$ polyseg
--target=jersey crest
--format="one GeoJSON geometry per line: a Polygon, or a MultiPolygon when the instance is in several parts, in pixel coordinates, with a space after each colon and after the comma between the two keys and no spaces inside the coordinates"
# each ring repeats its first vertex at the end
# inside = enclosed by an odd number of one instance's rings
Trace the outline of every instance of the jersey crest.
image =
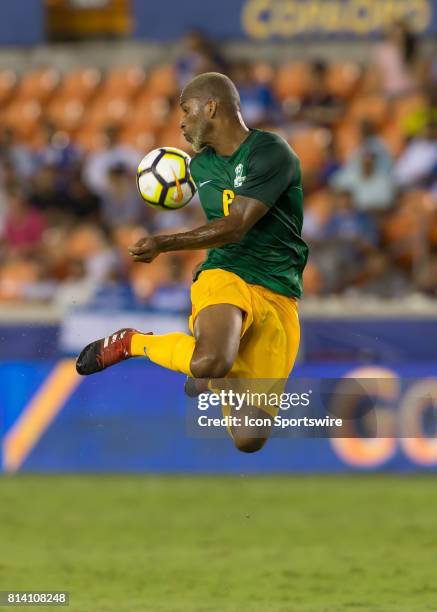
{"type": "Polygon", "coordinates": [[[235,171],[234,188],[236,188],[241,187],[244,182],[247,176],[243,176],[243,164],[241,163],[236,166],[235,171]]]}

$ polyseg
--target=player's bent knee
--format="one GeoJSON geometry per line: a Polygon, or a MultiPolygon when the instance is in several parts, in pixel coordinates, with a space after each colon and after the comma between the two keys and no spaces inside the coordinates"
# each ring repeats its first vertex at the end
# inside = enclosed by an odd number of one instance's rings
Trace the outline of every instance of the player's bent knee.
{"type": "Polygon", "coordinates": [[[195,378],[224,378],[228,373],[232,367],[233,363],[230,359],[225,356],[211,353],[198,356],[194,355],[190,365],[191,372],[195,378]]]}
{"type": "Polygon", "coordinates": [[[266,442],[268,438],[237,437],[234,440],[235,447],[240,451],[246,453],[253,453],[258,451],[262,449],[266,442]]]}

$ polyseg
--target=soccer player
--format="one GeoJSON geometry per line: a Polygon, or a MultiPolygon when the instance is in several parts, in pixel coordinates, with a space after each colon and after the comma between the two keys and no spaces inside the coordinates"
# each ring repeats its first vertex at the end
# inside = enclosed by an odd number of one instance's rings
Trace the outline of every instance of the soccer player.
{"type": "MultiPolygon", "coordinates": [[[[188,375],[188,393],[201,390],[201,379],[239,378],[244,379],[287,379],[292,369],[298,349],[300,336],[297,301],[302,292],[302,273],[308,257],[308,247],[301,237],[303,211],[300,164],[296,155],[282,138],[270,132],[247,128],[241,115],[238,91],[230,78],[218,73],[205,73],[194,78],[182,91],[180,103],[183,114],[181,130],[197,154],[192,160],[190,167],[208,223],[188,232],[143,238],[129,251],[134,261],[148,263],[164,252],[194,249],[208,249],[207,257],[195,274],[191,291],[192,311],[189,324],[192,335],[181,333],[162,335],[145,334],[133,329],[123,329],[106,338],[93,342],[83,349],[77,360],[77,371],[84,375],[95,373],[128,358],[144,355],[157,364],[188,375]]],[[[243,452],[253,452],[262,448],[269,434],[268,430],[239,427],[230,430],[236,447],[243,452]]],[[[269,409],[247,407],[251,414],[265,417],[269,409]]]]}

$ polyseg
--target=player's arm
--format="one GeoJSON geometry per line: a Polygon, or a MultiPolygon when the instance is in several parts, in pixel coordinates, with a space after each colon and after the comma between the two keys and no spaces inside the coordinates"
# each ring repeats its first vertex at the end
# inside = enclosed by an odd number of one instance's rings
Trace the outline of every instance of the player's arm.
{"type": "Polygon", "coordinates": [[[257,199],[237,195],[229,208],[229,215],[223,217],[193,230],[177,234],[151,237],[144,238],[137,242],[135,246],[128,249],[134,261],[149,263],[158,255],[163,252],[215,248],[231,243],[239,242],[247,232],[270,209],[257,199]]]}

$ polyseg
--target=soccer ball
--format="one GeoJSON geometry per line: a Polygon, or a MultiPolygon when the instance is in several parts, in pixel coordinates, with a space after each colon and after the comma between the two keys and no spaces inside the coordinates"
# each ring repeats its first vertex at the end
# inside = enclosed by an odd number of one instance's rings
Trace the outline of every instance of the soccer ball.
{"type": "Polygon", "coordinates": [[[169,147],[161,147],[150,152],[140,162],[137,173],[137,185],[142,198],[151,206],[162,209],[171,210],[183,208],[192,198],[197,190],[190,174],[189,165],[191,160],[190,156],[180,149],[169,147]]]}

